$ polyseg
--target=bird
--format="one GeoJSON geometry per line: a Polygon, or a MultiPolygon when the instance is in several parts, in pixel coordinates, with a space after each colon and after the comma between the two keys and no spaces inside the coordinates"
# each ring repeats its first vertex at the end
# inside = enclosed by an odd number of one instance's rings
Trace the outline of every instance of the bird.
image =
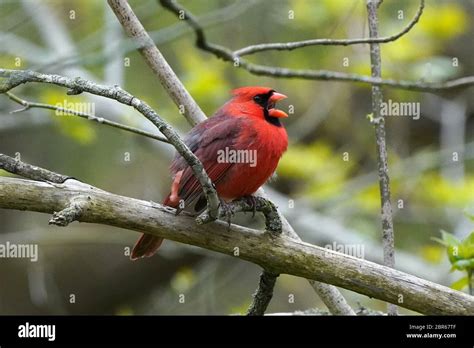
{"type": "MultiPolygon", "coordinates": [[[[280,159],[288,146],[288,135],[280,119],[288,117],[288,113],[275,108],[277,102],[288,97],[268,87],[246,86],[232,90],[232,98],[216,111],[214,115],[193,127],[183,141],[202,163],[206,172],[213,183],[222,205],[240,198],[251,197],[274,174],[280,159]]],[[[162,204],[176,209],[176,215],[184,210],[194,215],[201,213],[206,208],[207,202],[203,194],[202,189],[192,170],[183,157],[176,153],[170,168],[172,178],[171,191],[162,204]]],[[[137,241],[129,257],[133,260],[154,255],[163,242],[163,238],[144,233],[137,241]]]]}

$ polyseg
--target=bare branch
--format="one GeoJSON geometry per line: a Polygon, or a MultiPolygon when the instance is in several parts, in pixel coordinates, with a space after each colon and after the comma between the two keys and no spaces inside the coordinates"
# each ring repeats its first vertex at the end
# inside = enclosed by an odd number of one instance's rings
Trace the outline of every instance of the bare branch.
{"type": "MultiPolygon", "coordinates": [[[[335,286],[312,280],[308,280],[310,284],[333,315],[356,315],[340,292],[335,286]]],[[[301,239],[283,214],[277,210],[277,211],[280,216],[282,227],[282,233],[288,237],[300,241],[301,239]]],[[[256,192],[259,197],[268,198],[262,188],[256,192]]]]}
{"type": "Polygon", "coordinates": [[[255,294],[254,295],[253,302],[248,310],[247,315],[252,316],[259,316],[264,315],[270,301],[273,295],[273,291],[277,278],[280,274],[275,274],[268,272],[264,270],[260,276],[259,285],[255,294]]]}
{"type": "MultiPolygon", "coordinates": [[[[388,267],[395,267],[395,257],[394,234],[390,187],[390,180],[388,172],[388,158],[386,146],[386,136],[384,119],[380,111],[383,98],[380,86],[372,86],[372,108],[375,130],[378,169],[381,204],[382,236],[383,240],[384,264],[388,267]]],[[[367,5],[369,29],[369,35],[374,38],[378,36],[378,24],[377,9],[381,0],[367,0],[367,5]]],[[[381,78],[381,62],[380,47],[378,43],[371,43],[370,48],[371,73],[374,78],[381,78]]],[[[390,304],[388,304],[388,315],[397,315],[397,307],[390,304]]]]}
{"type": "Polygon", "coordinates": [[[70,203],[62,210],[58,212],[54,212],[52,217],[49,221],[49,225],[55,225],[65,227],[70,223],[79,219],[82,215],[85,209],[90,208],[90,198],[83,196],[79,196],[72,199],[70,203]]]}
{"type": "Polygon", "coordinates": [[[34,180],[43,181],[60,184],[71,178],[67,176],[60,174],[38,167],[30,165],[0,153],[0,168],[8,172],[22,176],[26,178],[34,180]]]}
{"type": "Polygon", "coordinates": [[[158,78],[160,82],[166,91],[191,124],[194,125],[206,119],[205,115],[181,82],[158,49],[129,5],[126,0],[108,0],[108,3],[114,12],[127,34],[138,43],[138,49],[151,69],[158,78]]]}
{"type": "Polygon", "coordinates": [[[235,247],[239,248],[238,258],[255,263],[275,274],[284,273],[332,284],[375,298],[397,304],[401,295],[403,299],[402,307],[426,314],[457,315],[474,315],[474,297],[466,294],[381,265],[284,237],[271,237],[265,233],[239,226],[231,225],[230,230],[225,223],[219,221],[206,225],[197,225],[192,218],[185,216],[174,217],[172,209],[154,203],[117,195],[86,185],[72,185],[73,180],[68,180],[63,184],[51,184],[7,177],[0,177],[0,208],[25,210],[49,213],[62,210],[69,205],[72,198],[79,196],[89,196],[94,209],[85,209],[78,221],[103,224],[148,233],[168,239],[205,248],[211,250],[233,256],[235,247]]]}
{"type": "MultiPolygon", "coordinates": [[[[279,275],[264,269],[261,274],[260,277],[259,285],[254,295],[252,303],[249,308],[247,314],[248,316],[264,315],[265,312],[273,296],[273,290],[277,279],[279,275]]],[[[241,200],[248,205],[238,207],[243,211],[257,211],[262,212],[265,218],[266,231],[275,237],[282,234],[282,221],[275,205],[270,201],[262,197],[254,197],[251,205],[245,199],[241,200]]]]}
{"type": "Polygon", "coordinates": [[[333,315],[350,315],[352,316],[357,314],[353,310],[349,305],[346,300],[335,286],[312,280],[309,280],[309,282],[315,291],[333,315]]]}
{"type": "Polygon", "coordinates": [[[268,76],[279,78],[296,78],[314,80],[319,80],[349,82],[360,82],[362,83],[408,90],[428,92],[434,93],[446,90],[466,88],[474,85],[474,76],[469,76],[442,82],[436,82],[430,83],[401,80],[385,79],[362,75],[323,70],[318,70],[292,69],[260,65],[251,63],[238,56],[231,50],[226,47],[211,43],[206,40],[203,29],[191,12],[173,0],[159,0],[163,7],[169,10],[178,16],[183,15],[187,22],[194,29],[197,38],[196,43],[197,47],[203,50],[213,54],[217,57],[232,63],[236,67],[242,68],[255,75],[268,76]]]}
{"type": "Polygon", "coordinates": [[[10,113],[16,113],[25,111],[32,108],[36,108],[53,110],[59,112],[63,114],[67,114],[81,117],[81,118],[96,122],[100,124],[106,125],[123,130],[143,136],[166,143],[170,143],[165,137],[158,135],[142,130],[106,119],[102,117],[98,117],[92,114],[86,113],[49,104],[33,102],[22,99],[15,95],[7,91],[6,95],[12,100],[23,106],[23,108],[15,110],[10,113]]]}
{"type": "Polygon", "coordinates": [[[420,5],[414,17],[403,30],[396,34],[390,36],[377,38],[340,39],[314,39],[301,41],[282,43],[267,43],[248,46],[235,51],[234,54],[241,57],[247,55],[259,52],[273,50],[292,50],[305,47],[320,45],[345,46],[359,44],[382,43],[386,43],[394,41],[398,39],[410,31],[418,22],[422,14],[425,5],[424,0],[420,0],[420,5]]]}
{"type": "Polygon", "coordinates": [[[44,74],[28,70],[18,70],[0,69],[0,77],[5,79],[0,85],[0,93],[4,93],[21,84],[32,82],[46,83],[68,88],[68,94],[77,94],[85,92],[115,100],[122,104],[132,106],[144,116],[151,121],[176,149],[180,155],[184,158],[192,169],[194,174],[200,183],[207,201],[209,213],[212,218],[217,218],[219,205],[219,199],[211,181],[207,175],[201,162],[189,149],[183,142],[175,130],[164,121],[149,105],[117,86],[107,86],[96,84],[90,81],[80,78],[73,79],[57,75],[44,74]]]}

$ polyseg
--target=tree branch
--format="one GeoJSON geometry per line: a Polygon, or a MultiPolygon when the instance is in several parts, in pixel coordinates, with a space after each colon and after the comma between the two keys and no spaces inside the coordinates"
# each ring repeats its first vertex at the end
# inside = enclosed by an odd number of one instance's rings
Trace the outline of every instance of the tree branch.
{"type": "MultiPolygon", "coordinates": [[[[309,283],[332,314],[337,315],[355,315],[355,313],[337,288],[332,285],[308,279],[309,283]]],[[[284,215],[277,209],[282,225],[282,231],[285,236],[300,241],[301,239],[284,215]]],[[[259,197],[268,198],[262,188],[256,192],[259,197]]]]}
{"type": "Polygon", "coordinates": [[[106,125],[123,130],[143,136],[166,143],[170,143],[165,137],[158,135],[142,130],[106,119],[102,117],[98,117],[94,115],[87,113],[81,112],[71,109],[56,106],[49,104],[33,102],[22,99],[15,95],[9,92],[5,93],[10,99],[23,106],[23,108],[15,110],[10,113],[17,113],[25,111],[29,109],[36,108],[52,110],[63,113],[80,117],[87,120],[94,121],[100,124],[106,125]]]}
{"type": "Polygon", "coordinates": [[[205,115],[176,75],[154,43],[130,7],[126,0],[108,0],[108,3],[126,32],[138,45],[138,49],[151,69],[158,78],[160,82],[166,91],[191,124],[194,125],[206,119],[205,115]]]}
{"type": "Polygon", "coordinates": [[[201,162],[189,149],[183,142],[175,130],[164,121],[149,105],[117,86],[107,86],[96,84],[90,81],[80,78],[72,79],[58,75],[44,74],[28,70],[20,70],[0,69],[0,77],[4,78],[0,85],[0,93],[5,93],[21,84],[32,82],[46,83],[68,88],[68,94],[77,94],[85,92],[115,100],[122,104],[128,105],[133,107],[153,123],[175,148],[180,155],[184,158],[192,169],[194,174],[202,186],[204,194],[207,200],[207,208],[211,217],[216,220],[218,214],[219,200],[215,190],[211,181],[207,175],[201,162]]]}
{"type": "Polygon", "coordinates": [[[281,236],[276,236],[239,226],[232,225],[230,229],[222,222],[218,221],[208,225],[197,225],[192,218],[185,216],[175,217],[171,208],[154,203],[117,195],[98,189],[89,185],[74,185],[75,180],[68,180],[62,184],[51,184],[7,177],[0,177],[0,208],[24,210],[51,213],[62,210],[70,204],[71,199],[78,196],[90,197],[93,208],[84,210],[77,221],[103,224],[148,233],[179,242],[193,245],[229,255],[234,256],[236,246],[239,251],[238,258],[255,263],[275,274],[284,273],[332,284],[372,297],[393,303],[397,303],[406,308],[425,314],[456,315],[474,315],[474,297],[387,267],[281,236]]]}
{"type": "Polygon", "coordinates": [[[49,221],[49,224],[52,225],[62,226],[63,227],[74,221],[77,221],[82,215],[86,209],[92,208],[90,205],[90,197],[78,196],[79,197],[72,198],[68,205],[65,208],[58,212],[54,212],[52,217],[49,221]]]}
{"type": "MultiPolygon", "coordinates": [[[[384,119],[380,112],[381,106],[383,99],[382,92],[380,86],[372,86],[372,108],[375,130],[379,183],[381,202],[381,210],[382,230],[383,246],[384,264],[389,267],[395,267],[395,257],[394,234],[390,187],[390,180],[388,172],[388,159],[386,145],[386,137],[384,119]]],[[[367,4],[369,31],[370,37],[378,37],[378,24],[377,9],[381,0],[367,0],[367,4]]],[[[381,78],[381,62],[380,47],[378,43],[370,43],[370,49],[371,71],[372,76],[376,78],[381,78]]],[[[388,304],[388,315],[397,315],[397,307],[390,304],[388,304]]]]}
{"type": "Polygon", "coordinates": [[[25,163],[0,153],[0,168],[8,172],[22,176],[26,178],[34,180],[60,184],[71,178],[67,176],[60,174],[35,166],[25,163]]]}
{"type": "Polygon", "coordinates": [[[280,274],[274,274],[270,272],[264,270],[260,276],[259,285],[254,296],[252,304],[248,310],[247,315],[252,316],[259,316],[264,315],[270,301],[273,295],[273,291],[277,278],[280,274]]]}
{"type": "Polygon", "coordinates": [[[289,51],[299,48],[311,46],[322,45],[345,46],[359,44],[382,43],[386,43],[394,41],[398,39],[410,31],[418,22],[423,12],[425,4],[424,0],[420,0],[420,5],[414,17],[403,30],[396,34],[390,36],[377,38],[340,39],[315,39],[292,42],[280,43],[267,43],[248,46],[235,51],[234,54],[241,57],[247,55],[259,52],[273,50],[289,50],[289,51]]]}
{"type": "MultiPolygon", "coordinates": [[[[263,269],[262,273],[261,273],[258,287],[253,297],[253,300],[248,310],[247,315],[252,316],[259,316],[264,315],[267,308],[273,296],[273,290],[279,274],[263,269]]],[[[281,218],[275,205],[270,201],[262,197],[254,197],[252,203],[246,202],[246,199],[240,200],[247,204],[243,206],[241,205],[238,207],[239,211],[257,211],[262,212],[265,218],[266,232],[267,232],[274,236],[281,235],[283,227],[281,218]]],[[[238,210],[234,208],[234,213],[238,211],[238,210]]]]}
{"type": "Polygon", "coordinates": [[[314,80],[326,80],[346,82],[360,82],[362,83],[408,90],[430,92],[434,93],[444,90],[467,88],[474,85],[474,76],[469,76],[442,82],[427,83],[402,80],[384,79],[362,75],[323,70],[315,70],[293,69],[283,68],[254,64],[247,61],[237,55],[233,51],[226,47],[208,42],[204,34],[204,30],[191,12],[173,0],[160,0],[161,5],[179,17],[182,15],[189,25],[194,29],[196,36],[196,43],[197,47],[212,54],[225,61],[232,62],[235,67],[242,68],[255,75],[268,76],[279,78],[296,78],[314,80]]]}

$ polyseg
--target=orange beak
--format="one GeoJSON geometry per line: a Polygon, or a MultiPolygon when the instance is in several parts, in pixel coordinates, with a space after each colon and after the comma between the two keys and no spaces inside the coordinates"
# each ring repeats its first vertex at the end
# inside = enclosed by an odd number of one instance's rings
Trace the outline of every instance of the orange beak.
{"type": "MultiPolygon", "coordinates": [[[[269,115],[272,117],[280,118],[284,118],[288,117],[288,114],[283,111],[272,107],[268,111],[269,115]]],[[[287,98],[287,96],[283,94],[274,92],[269,99],[270,105],[274,106],[278,101],[282,100],[287,98]]]]}

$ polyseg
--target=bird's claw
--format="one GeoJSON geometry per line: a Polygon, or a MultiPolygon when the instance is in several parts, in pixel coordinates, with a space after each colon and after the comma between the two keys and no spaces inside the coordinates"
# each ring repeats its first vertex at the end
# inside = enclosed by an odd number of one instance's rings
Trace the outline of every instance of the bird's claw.
{"type": "Polygon", "coordinates": [[[227,203],[223,200],[221,199],[219,204],[220,216],[225,217],[225,222],[226,220],[228,224],[228,228],[230,228],[231,224],[231,221],[234,214],[234,212],[231,205],[227,203]]]}
{"type": "Polygon", "coordinates": [[[252,209],[252,218],[254,218],[257,210],[257,199],[255,196],[249,195],[242,198],[246,201],[246,202],[252,209]]]}

